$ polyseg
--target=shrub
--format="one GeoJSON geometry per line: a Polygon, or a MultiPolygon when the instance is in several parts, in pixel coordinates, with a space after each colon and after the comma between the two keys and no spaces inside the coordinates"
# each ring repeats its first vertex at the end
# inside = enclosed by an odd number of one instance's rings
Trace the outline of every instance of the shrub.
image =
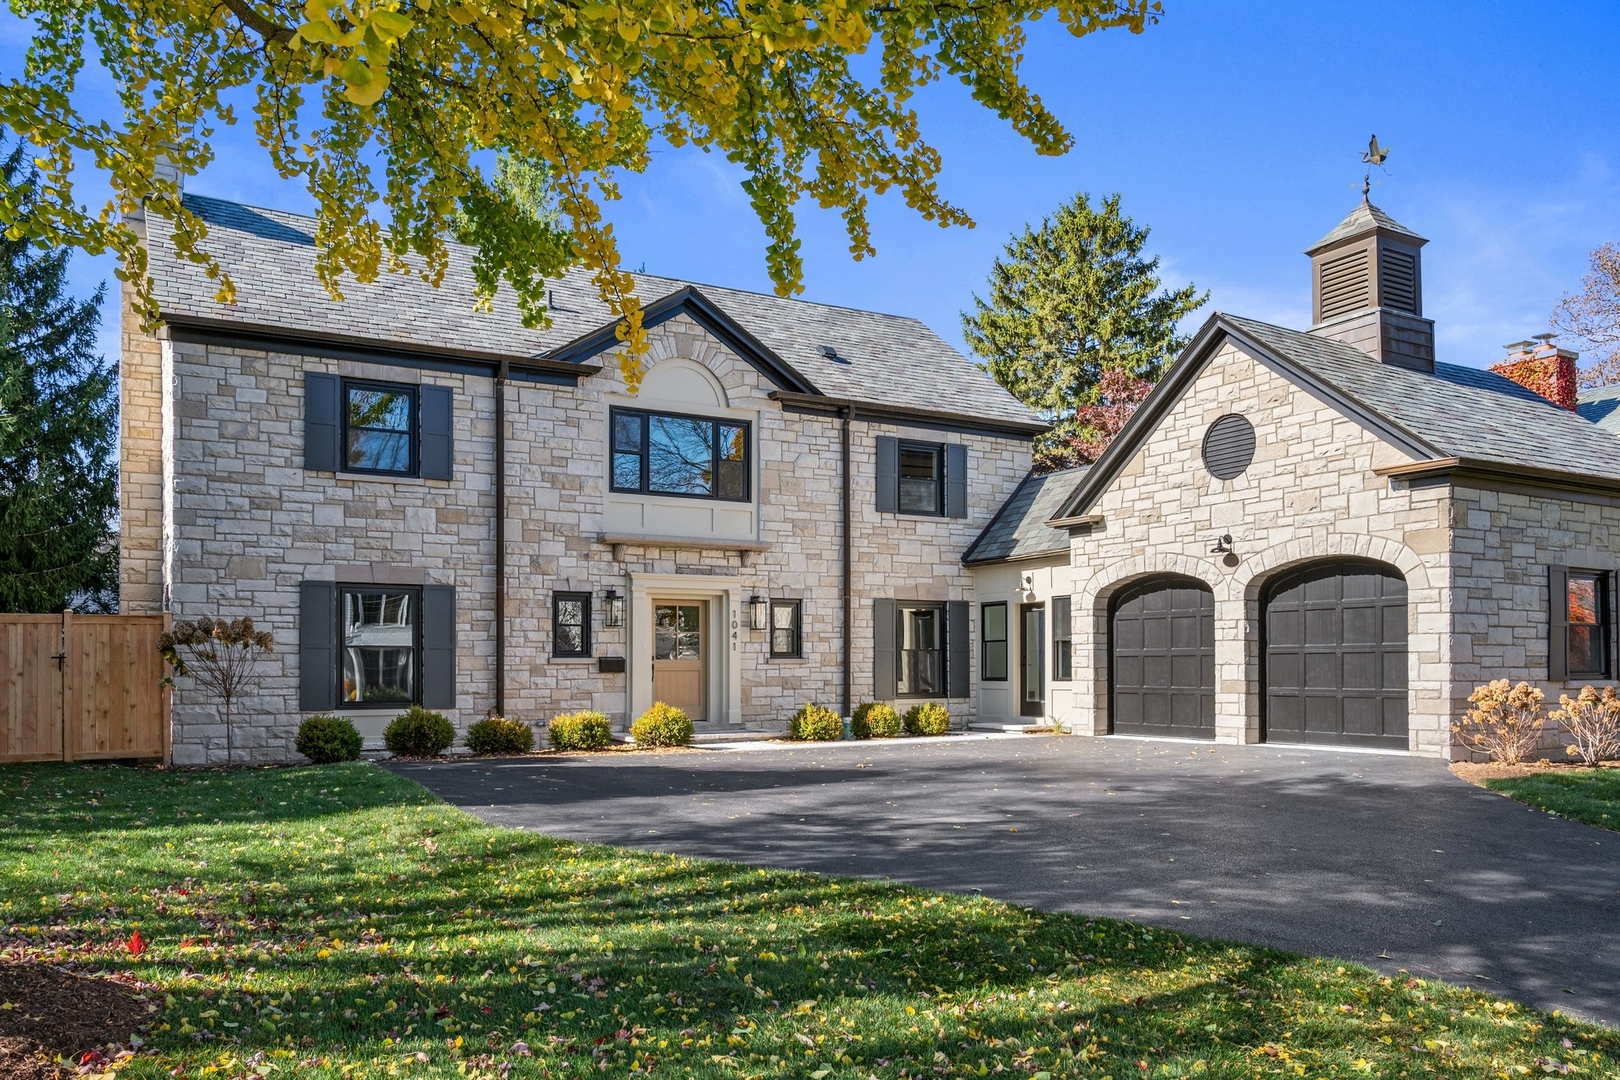
{"type": "Polygon", "coordinates": [[[858,707],[853,714],[851,728],[852,734],[856,739],[879,738],[890,738],[899,735],[902,729],[902,719],[892,706],[880,702],[869,702],[858,707]]]}
{"type": "Polygon", "coordinates": [[[598,712],[584,711],[575,713],[559,715],[551,720],[548,729],[548,742],[552,748],[560,750],[597,750],[607,748],[612,742],[612,725],[608,717],[598,712]]]}
{"type": "Polygon", "coordinates": [[[656,701],[631,727],[631,735],[638,746],[655,747],[685,746],[692,742],[694,732],[693,723],[681,709],[656,701]]]}
{"type": "Polygon", "coordinates": [[[790,720],[789,732],[792,739],[812,741],[833,741],[843,739],[843,725],[841,717],[834,711],[814,703],[808,703],[801,706],[790,720]]]}
{"type": "Polygon", "coordinates": [[[467,731],[466,744],[471,752],[477,754],[524,754],[532,750],[534,743],[533,731],[529,725],[520,721],[495,716],[491,716],[472,725],[467,731]]]}
{"type": "Polygon", "coordinates": [[[315,764],[326,764],[359,759],[363,741],[361,735],[349,719],[331,715],[322,714],[306,718],[300,725],[295,740],[295,749],[315,764]]]}
{"type": "Polygon", "coordinates": [[[1514,685],[1504,679],[1476,687],[1468,700],[1475,707],[1467,711],[1463,721],[1451,724],[1452,734],[1465,748],[1487,754],[1493,761],[1504,764],[1519,764],[1537,750],[1545,720],[1542,708],[1543,692],[1524,681],[1514,685]]]}
{"type": "Polygon", "coordinates": [[[441,713],[413,705],[390,723],[384,733],[385,744],[392,753],[402,756],[435,756],[440,754],[454,742],[456,732],[449,719],[441,713]]]}
{"type": "Polygon", "coordinates": [[[1575,741],[1565,749],[1570,756],[1578,756],[1585,765],[1593,765],[1620,757],[1620,695],[1613,686],[1605,687],[1600,694],[1592,685],[1586,685],[1575,700],[1560,694],[1560,708],[1551,713],[1551,719],[1562,724],[1575,741]]]}
{"type": "Polygon", "coordinates": [[[941,703],[927,702],[912,706],[904,716],[903,727],[906,734],[916,736],[937,736],[947,734],[950,730],[950,717],[947,707],[941,703]]]}

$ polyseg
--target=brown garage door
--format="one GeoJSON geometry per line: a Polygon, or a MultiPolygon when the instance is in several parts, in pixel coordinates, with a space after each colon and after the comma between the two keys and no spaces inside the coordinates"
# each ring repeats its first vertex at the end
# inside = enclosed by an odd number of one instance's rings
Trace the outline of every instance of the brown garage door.
{"type": "Polygon", "coordinates": [[[1213,739],[1215,731],[1214,686],[1214,605],[1211,590],[1191,578],[1166,577],[1150,579],[1127,587],[1113,600],[1111,622],[1112,729],[1113,733],[1213,739]]]}
{"type": "Polygon", "coordinates": [[[1274,742],[1329,744],[1407,749],[1407,585],[1395,569],[1363,560],[1314,564],[1284,575],[1270,585],[1265,594],[1265,739],[1274,742]]]}

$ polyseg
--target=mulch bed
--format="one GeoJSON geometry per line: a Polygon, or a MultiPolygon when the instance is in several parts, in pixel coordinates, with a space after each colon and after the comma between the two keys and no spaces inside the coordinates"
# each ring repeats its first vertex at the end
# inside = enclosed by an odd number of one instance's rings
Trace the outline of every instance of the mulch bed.
{"type": "Polygon", "coordinates": [[[77,1064],[86,1053],[96,1052],[111,1060],[124,1049],[134,1035],[146,1028],[154,1005],[138,991],[108,979],[73,974],[39,963],[0,962],[0,1076],[22,1080],[56,1080],[71,1073],[54,1064],[58,1058],[77,1064]]]}
{"type": "MultiPolygon", "coordinates": [[[[1491,762],[1454,762],[1450,767],[1453,774],[1470,783],[1479,784],[1486,780],[1523,777],[1540,773],[1592,768],[1575,761],[1556,761],[1549,759],[1513,765],[1508,765],[1491,762]]],[[[1620,768],[1620,762],[1607,762],[1597,767],[1604,768],[1620,768]]]]}

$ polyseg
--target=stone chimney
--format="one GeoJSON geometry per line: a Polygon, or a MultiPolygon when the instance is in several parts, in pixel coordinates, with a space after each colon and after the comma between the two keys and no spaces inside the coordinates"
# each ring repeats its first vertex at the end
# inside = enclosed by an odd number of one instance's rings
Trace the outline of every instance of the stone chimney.
{"type": "Polygon", "coordinates": [[[1511,352],[1507,359],[1492,366],[1490,370],[1530,389],[1565,409],[1576,412],[1578,404],[1577,353],[1557,347],[1552,342],[1553,334],[1542,334],[1533,339],[1504,346],[1511,352]]]}
{"type": "Polygon", "coordinates": [[[1378,362],[1425,372],[1434,371],[1434,323],[1422,317],[1421,247],[1428,242],[1365,200],[1332,231],[1305,252],[1312,258],[1313,290],[1313,324],[1310,333],[1352,344],[1378,362]]]}

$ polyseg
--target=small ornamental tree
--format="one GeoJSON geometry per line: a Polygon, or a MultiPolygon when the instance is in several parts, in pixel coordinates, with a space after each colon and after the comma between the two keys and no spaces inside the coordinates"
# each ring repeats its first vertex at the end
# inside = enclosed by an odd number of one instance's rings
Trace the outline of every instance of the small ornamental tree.
{"type": "Polygon", "coordinates": [[[1551,719],[1561,724],[1574,740],[1574,744],[1566,746],[1566,753],[1580,758],[1583,764],[1591,766],[1609,760],[1620,758],[1620,695],[1612,685],[1600,691],[1587,684],[1573,700],[1567,695],[1560,695],[1560,708],[1551,713],[1551,719]]]}
{"type": "Polygon", "coordinates": [[[220,698],[227,737],[227,762],[234,760],[234,734],[232,718],[234,704],[256,688],[262,676],[258,661],[273,651],[273,638],[269,632],[256,629],[250,616],[229,621],[205,617],[194,621],[180,621],[158,638],[158,648],[171,669],[173,677],[189,677],[199,686],[220,698]]]}
{"type": "Polygon", "coordinates": [[[1504,678],[1475,688],[1468,700],[1475,707],[1467,711],[1464,720],[1451,725],[1452,734],[1467,749],[1487,754],[1493,761],[1503,764],[1520,764],[1537,750],[1546,719],[1542,706],[1544,693],[1525,681],[1514,685],[1504,678]]]}

